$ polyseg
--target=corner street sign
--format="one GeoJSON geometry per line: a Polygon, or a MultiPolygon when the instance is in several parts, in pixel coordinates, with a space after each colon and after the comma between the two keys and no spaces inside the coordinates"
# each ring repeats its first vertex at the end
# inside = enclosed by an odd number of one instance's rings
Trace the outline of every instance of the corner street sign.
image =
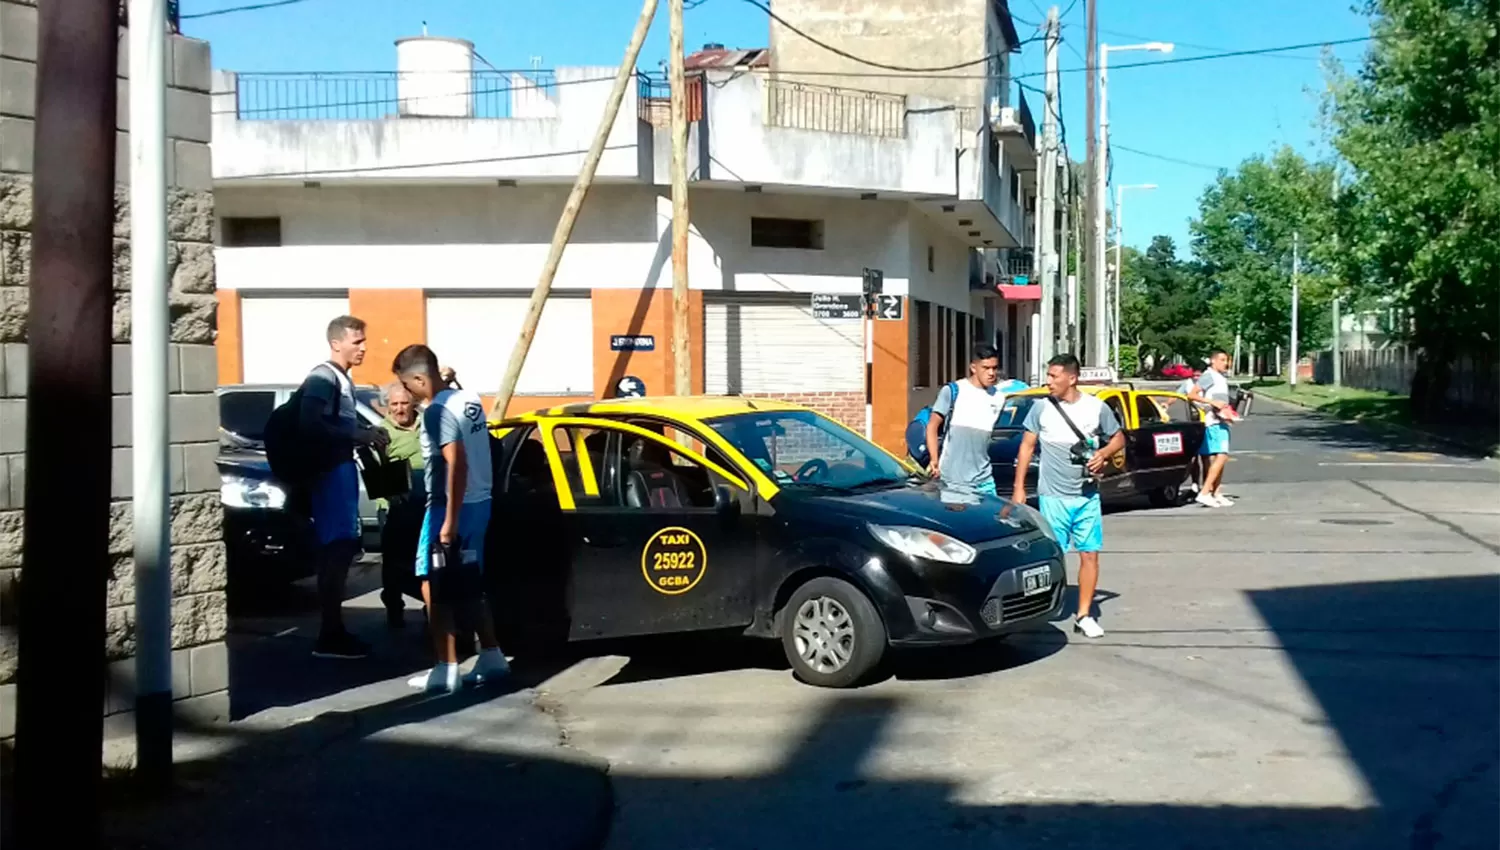
{"type": "Polygon", "coordinates": [[[860,319],[863,315],[863,298],[859,295],[840,295],[816,293],[811,295],[811,305],[813,317],[817,319],[860,319]]]}
{"type": "Polygon", "coordinates": [[[895,295],[877,295],[876,300],[876,318],[880,320],[891,320],[898,321],[903,318],[903,300],[901,296],[895,295]]]}
{"type": "Polygon", "coordinates": [[[653,335],[611,335],[610,340],[611,351],[655,351],[655,340],[653,335]]]}
{"type": "Polygon", "coordinates": [[[646,393],[646,385],[641,379],[635,376],[628,375],[623,377],[618,381],[615,389],[617,398],[627,398],[644,397],[646,393]]]}

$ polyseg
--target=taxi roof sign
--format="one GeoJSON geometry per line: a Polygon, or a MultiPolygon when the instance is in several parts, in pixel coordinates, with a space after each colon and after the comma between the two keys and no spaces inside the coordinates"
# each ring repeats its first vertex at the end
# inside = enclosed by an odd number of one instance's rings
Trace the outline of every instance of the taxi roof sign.
{"type": "Polygon", "coordinates": [[[1084,367],[1079,370],[1078,384],[1112,384],[1117,382],[1117,376],[1115,370],[1111,367],[1084,367]]]}

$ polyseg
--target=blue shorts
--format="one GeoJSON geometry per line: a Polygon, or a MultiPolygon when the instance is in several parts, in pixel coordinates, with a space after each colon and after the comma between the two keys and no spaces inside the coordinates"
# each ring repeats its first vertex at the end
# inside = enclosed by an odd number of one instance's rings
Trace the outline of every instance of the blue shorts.
{"type": "Polygon", "coordinates": [[[1064,551],[1099,552],[1103,543],[1101,502],[1098,494],[1087,496],[1059,497],[1041,495],[1038,500],[1040,512],[1053,529],[1064,551]]]}
{"type": "Polygon", "coordinates": [[[1200,451],[1200,455],[1230,454],[1230,431],[1229,426],[1222,423],[1206,426],[1204,440],[1200,451]]]}
{"type": "Polygon", "coordinates": [[[359,472],[352,459],[327,472],[310,487],[309,497],[311,514],[317,543],[323,546],[342,541],[357,541],[362,537],[359,516],[359,472]]]}
{"type": "Polygon", "coordinates": [[[997,486],[992,476],[979,483],[974,486],[975,491],[979,493],[992,496],[997,495],[997,486]]]}
{"type": "MultiPolygon", "coordinates": [[[[460,551],[467,555],[474,552],[475,562],[482,572],[484,559],[485,540],[491,512],[491,500],[485,500],[480,502],[466,503],[460,509],[457,541],[460,551]]],[[[415,575],[420,578],[427,577],[432,542],[438,538],[444,519],[446,507],[428,505],[420,533],[416,555],[415,575]]]]}

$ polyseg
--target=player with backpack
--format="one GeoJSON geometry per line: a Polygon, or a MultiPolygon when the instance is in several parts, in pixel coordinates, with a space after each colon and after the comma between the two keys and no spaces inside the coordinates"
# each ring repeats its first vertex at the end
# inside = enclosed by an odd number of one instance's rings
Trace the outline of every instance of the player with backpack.
{"type": "Polygon", "coordinates": [[[366,349],[365,322],[353,316],[340,316],[329,323],[326,335],[330,351],[329,360],[313,368],[289,400],[272,412],[265,430],[265,447],[271,471],[289,490],[289,507],[305,514],[311,522],[322,626],[312,654],[330,658],[360,658],[369,655],[369,646],[348,632],[342,620],[342,605],[349,567],[360,553],[359,472],[355,462],[355,447],[368,447],[380,451],[388,444],[389,434],[362,421],[357,412],[354,386],[348,370],[363,363],[366,349]]]}
{"type": "Polygon", "coordinates": [[[923,410],[927,415],[923,424],[920,444],[914,447],[910,425],[908,441],[913,457],[946,485],[994,495],[996,490],[989,453],[989,446],[995,425],[1004,406],[1006,396],[998,391],[999,359],[997,350],[989,343],[978,343],[972,347],[968,377],[942,387],[932,407],[923,410]]]}

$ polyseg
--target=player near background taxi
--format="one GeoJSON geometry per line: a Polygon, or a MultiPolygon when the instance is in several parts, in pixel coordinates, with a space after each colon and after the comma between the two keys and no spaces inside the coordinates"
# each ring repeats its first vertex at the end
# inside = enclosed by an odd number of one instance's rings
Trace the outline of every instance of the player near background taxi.
{"type": "Polygon", "coordinates": [[[1107,405],[1097,398],[1077,390],[1080,364],[1074,355],[1063,353],[1049,360],[1047,378],[1050,395],[1032,405],[1024,423],[1025,432],[1016,459],[1012,501],[1026,502],[1026,474],[1037,446],[1042,446],[1037,483],[1038,507],[1065,551],[1071,548],[1079,552],[1079,594],[1074,630],[1090,638],[1103,637],[1104,631],[1091,611],[1099,573],[1099,555],[1103,541],[1102,511],[1097,478],[1111,458],[1125,447],[1122,427],[1107,405]]]}

